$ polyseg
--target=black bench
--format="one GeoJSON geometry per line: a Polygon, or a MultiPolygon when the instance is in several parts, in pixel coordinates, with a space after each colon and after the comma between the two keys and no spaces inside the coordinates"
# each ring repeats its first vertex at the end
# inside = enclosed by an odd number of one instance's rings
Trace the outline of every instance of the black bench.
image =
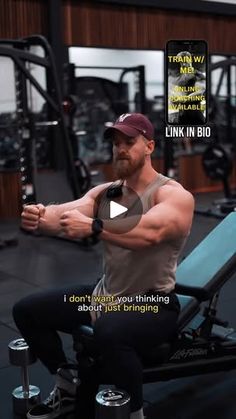
{"type": "MultiPolygon", "coordinates": [[[[232,369],[236,368],[236,333],[227,327],[227,323],[217,318],[216,312],[219,293],[225,282],[229,280],[236,271],[236,212],[228,215],[192,252],[177,268],[176,281],[176,290],[181,306],[181,310],[178,321],[178,337],[172,342],[166,342],[151,350],[148,359],[143,360],[143,382],[148,383],[172,379],[180,377],[232,369]],[[199,314],[203,305],[203,314],[199,314]]],[[[78,353],[78,363],[82,352],[90,358],[96,359],[96,348],[94,340],[92,327],[80,326],[74,337],[74,348],[78,353]]]]}

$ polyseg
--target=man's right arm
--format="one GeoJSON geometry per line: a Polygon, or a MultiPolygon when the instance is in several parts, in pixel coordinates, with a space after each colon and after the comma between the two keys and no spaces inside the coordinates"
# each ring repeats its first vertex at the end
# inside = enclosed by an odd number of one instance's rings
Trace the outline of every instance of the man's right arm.
{"type": "Polygon", "coordinates": [[[83,197],[73,201],[61,204],[45,206],[41,204],[33,205],[26,205],[23,209],[21,216],[21,224],[22,228],[28,231],[33,231],[38,229],[43,232],[49,234],[60,234],[62,230],[61,229],[60,220],[64,212],[77,209],[82,213],[87,216],[93,218],[94,216],[95,201],[97,197],[100,193],[111,185],[111,182],[105,184],[99,185],[93,188],[86,193],[83,197]]]}

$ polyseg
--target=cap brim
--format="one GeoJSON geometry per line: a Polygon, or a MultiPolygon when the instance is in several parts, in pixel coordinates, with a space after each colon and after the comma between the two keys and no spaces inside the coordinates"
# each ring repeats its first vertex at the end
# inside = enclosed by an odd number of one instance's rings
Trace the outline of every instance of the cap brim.
{"type": "Polygon", "coordinates": [[[140,134],[140,131],[134,128],[123,124],[122,125],[116,124],[111,127],[109,127],[105,130],[104,135],[104,139],[110,139],[114,135],[114,131],[118,131],[128,136],[129,137],[135,137],[140,134]]]}

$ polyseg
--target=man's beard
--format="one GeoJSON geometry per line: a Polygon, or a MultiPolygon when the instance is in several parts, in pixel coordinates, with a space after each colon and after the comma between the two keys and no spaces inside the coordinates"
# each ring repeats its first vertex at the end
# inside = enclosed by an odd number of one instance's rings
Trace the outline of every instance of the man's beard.
{"type": "Polygon", "coordinates": [[[138,160],[132,160],[129,158],[117,158],[113,160],[113,166],[116,174],[119,179],[123,179],[123,180],[128,178],[134,174],[145,165],[145,156],[141,156],[138,160]]]}

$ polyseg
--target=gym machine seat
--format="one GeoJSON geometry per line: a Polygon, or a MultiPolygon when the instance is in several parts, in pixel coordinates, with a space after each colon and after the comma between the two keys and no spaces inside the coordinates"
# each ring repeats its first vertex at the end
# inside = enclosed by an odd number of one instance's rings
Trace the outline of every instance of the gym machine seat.
{"type": "MultiPolygon", "coordinates": [[[[231,213],[195,248],[189,256],[185,258],[177,268],[176,283],[176,292],[180,301],[181,309],[178,321],[178,333],[173,342],[166,342],[156,347],[150,348],[148,359],[143,359],[143,383],[150,383],[194,375],[233,369],[236,368],[236,332],[231,328],[227,327],[228,323],[216,317],[216,308],[220,290],[236,271],[236,213],[231,213]],[[202,308],[204,313],[199,314],[202,308]]],[[[74,348],[77,353],[78,362],[86,355],[90,361],[99,362],[99,352],[93,337],[93,328],[81,325],[74,335],[74,348]]]]}

